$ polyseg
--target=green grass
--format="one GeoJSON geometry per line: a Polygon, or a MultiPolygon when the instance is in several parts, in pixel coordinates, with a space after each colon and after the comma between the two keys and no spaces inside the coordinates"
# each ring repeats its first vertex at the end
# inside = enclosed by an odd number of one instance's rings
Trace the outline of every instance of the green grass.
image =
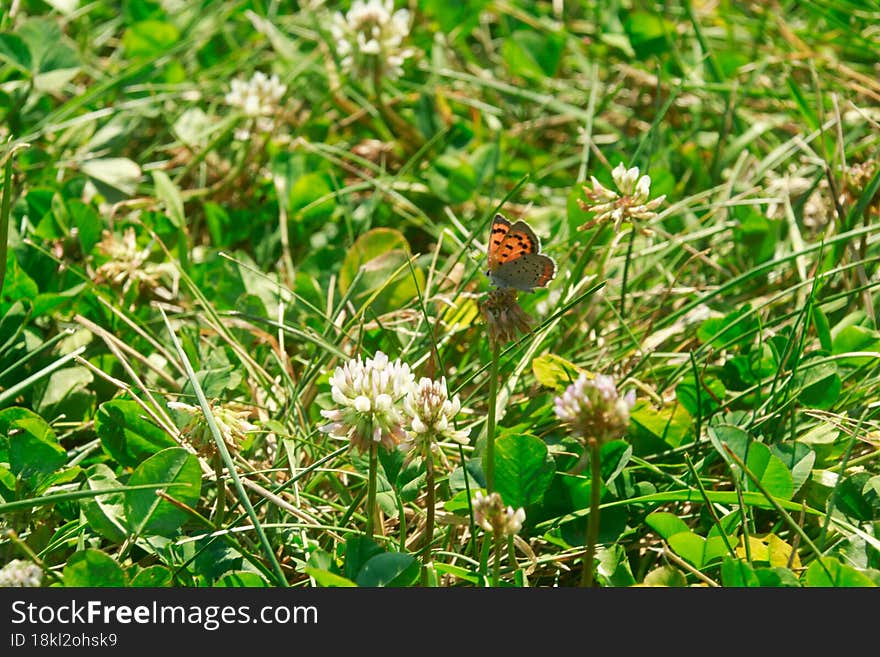
{"type": "Polygon", "coordinates": [[[45,583],[195,586],[576,586],[583,578],[597,586],[872,586],[880,584],[880,328],[877,323],[880,244],[880,96],[876,1],[785,2],[772,10],[756,3],[475,2],[456,9],[438,0],[413,1],[402,71],[349,72],[331,27],[338,5],[289,13],[274,3],[213,1],[169,12],[156,2],[85,3],[66,14],[36,0],[0,10],[0,257],[0,566],[17,558],[40,564],[45,583]],[[425,455],[375,449],[375,459],[324,433],[334,368],[380,351],[409,365],[415,377],[444,378],[462,403],[454,424],[467,440],[442,440],[430,459],[436,490],[427,491],[425,455]],[[532,326],[494,344],[480,306],[488,301],[486,247],[494,213],[528,222],[559,269],[547,288],[517,297],[532,326]],[[637,392],[625,435],[608,436],[601,449],[600,483],[575,432],[554,413],[554,400],[581,373],[613,375],[619,390],[637,392]],[[591,176],[613,190],[612,171],[620,162],[651,177],[650,197],[666,196],[650,219],[601,223],[587,205],[591,176]],[[286,91],[258,122],[226,99],[233,79],[249,80],[256,71],[276,76],[286,91]],[[526,516],[516,538],[483,530],[474,516],[473,497],[489,488],[526,516]],[[599,517],[595,577],[583,573],[587,520],[599,517]]]}

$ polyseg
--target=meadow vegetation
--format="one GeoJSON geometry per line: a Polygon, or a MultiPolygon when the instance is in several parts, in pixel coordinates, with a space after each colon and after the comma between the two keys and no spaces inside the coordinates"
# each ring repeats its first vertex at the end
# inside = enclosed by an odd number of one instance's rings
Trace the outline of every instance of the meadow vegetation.
{"type": "Polygon", "coordinates": [[[751,586],[874,586],[880,584],[880,271],[880,5],[874,0],[636,2],[631,0],[313,1],[12,0],[0,10],[0,583],[9,586],[751,586]]]}

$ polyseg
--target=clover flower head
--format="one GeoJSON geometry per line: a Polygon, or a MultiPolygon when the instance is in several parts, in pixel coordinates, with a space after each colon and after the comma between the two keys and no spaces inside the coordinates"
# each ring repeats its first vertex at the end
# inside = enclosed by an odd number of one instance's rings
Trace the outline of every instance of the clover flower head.
{"type": "Polygon", "coordinates": [[[403,40],[410,34],[410,12],[405,9],[394,11],[393,0],[355,0],[346,15],[336,12],[330,27],[332,36],[336,42],[336,49],[341,58],[341,69],[354,75],[366,75],[374,73],[396,79],[401,75],[403,62],[413,54],[413,50],[402,47],[403,40]]]}
{"type": "Polygon", "coordinates": [[[0,569],[0,587],[40,587],[42,582],[43,572],[41,568],[36,564],[22,560],[16,559],[9,562],[0,569]]]}
{"type": "Polygon", "coordinates": [[[571,427],[574,434],[584,439],[595,439],[602,443],[625,436],[629,421],[629,412],[635,402],[635,392],[631,390],[623,397],[619,396],[613,377],[599,374],[590,379],[583,373],[575,382],[569,385],[561,396],[555,398],[554,405],[555,413],[559,419],[571,427]]]}
{"type": "Polygon", "coordinates": [[[510,506],[505,507],[501,497],[496,491],[484,496],[479,490],[472,501],[475,523],[488,532],[496,533],[502,536],[510,536],[518,534],[522,527],[525,517],[525,512],[523,508],[514,509],[510,506]]]}
{"type": "MultiPolygon", "coordinates": [[[[251,415],[251,410],[242,406],[232,403],[221,403],[213,400],[209,405],[211,413],[225,443],[230,447],[236,447],[245,437],[249,433],[259,428],[250,422],[246,419],[251,415]]],[[[202,407],[198,405],[192,405],[177,401],[168,401],[168,407],[189,416],[187,423],[182,430],[183,435],[189,438],[193,446],[202,454],[213,454],[216,449],[216,445],[210,432],[202,407]]]]}
{"type": "Polygon", "coordinates": [[[280,81],[277,75],[268,76],[260,71],[256,71],[248,81],[241,78],[233,79],[230,83],[230,90],[225,96],[225,102],[230,106],[239,108],[246,116],[253,118],[264,116],[270,116],[278,112],[280,105],[280,101],[287,89],[280,81]]]}
{"type": "Polygon", "coordinates": [[[281,100],[287,89],[286,85],[282,85],[277,75],[268,76],[260,71],[256,71],[248,81],[241,78],[233,79],[230,83],[230,90],[225,96],[225,101],[228,105],[238,108],[249,120],[246,124],[237,128],[234,134],[235,138],[240,141],[245,141],[251,138],[252,133],[270,133],[275,129],[277,117],[282,111],[281,100]]]}
{"type": "Polygon", "coordinates": [[[612,170],[612,178],[618,191],[606,188],[595,177],[591,176],[591,185],[583,188],[587,200],[577,199],[582,210],[594,212],[594,216],[592,220],[580,226],[578,230],[585,230],[601,224],[613,222],[616,228],[623,222],[637,220],[646,221],[656,216],[656,210],[665,199],[665,194],[650,200],[651,178],[647,175],[641,175],[638,167],[627,168],[621,163],[612,170]]]}
{"type": "Polygon", "coordinates": [[[404,401],[404,409],[410,420],[409,438],[413,449],[429,447],[433,449],[437,441],[450,440],[463,444],[468,443],[468,433],[454,427],[455,418],[461,409],[460,399],[457,395],[450,399],[445,378],[438,380],[422,377],[404,401]]]}
{"type": "Polygon", "coordinates": [[[322,410],[320,415],[331,421],[320,429],[335,438],[348,440],[352,448],[367,452],[372,442],[381,444],[384,448],[390,450],[406,439],[406,420],[402,407],[414,384],[414,377],[408,365],[398,360],[391,362],[383,352],[379,351],[373,359],[352,359],[342,366],[336,368],[330,380],[332,397],[338,408],[330,410],[322,410]]]}
{"type": "Polygon", "coordinates": [[[132,226],[125,229],[121,239],[114,233],[105,229],[102,234],[102,239],[96,248],[109,259],[97,268],[93,276],[94,281],[98,283],[106,282],[120,286],[125,294],[133,284],[147,288],[167,299],[176,298],[180,274],[171,262],[158,263],[149,261],[152,250],[148,247],[142,249],[138,248],[136,233],[132,226]],[[171,279],[171,290],[167,289],[161,285],[164,278],[171,279]]]}
{"type": "Polygon", "coordinates": [[[485,297],[478,305],[486,323],[490,340],[494,343],[502,343],[509,342],[515,339],[519,333],[528,333],[532,326],[532,320],[517,302],[517,290],[509,288],[497,288],[489,291],[485,297]]]}

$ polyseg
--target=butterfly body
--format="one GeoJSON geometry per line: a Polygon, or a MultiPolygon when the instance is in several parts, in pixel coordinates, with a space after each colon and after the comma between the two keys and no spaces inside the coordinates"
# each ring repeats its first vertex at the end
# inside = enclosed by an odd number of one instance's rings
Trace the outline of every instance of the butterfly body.
{"type": "Polygon", "coordinates": [[[532,292],[534,287],[545,287],[556,274],[556,264],[553,259],[540,252],[540,240],[531,228],[522,220],[512,223],[500,214],[496,214],[493,220],[488,247],[488,268],[486,273],[492,284],[499,288],[516,289],[527,292],[532,292]]]}

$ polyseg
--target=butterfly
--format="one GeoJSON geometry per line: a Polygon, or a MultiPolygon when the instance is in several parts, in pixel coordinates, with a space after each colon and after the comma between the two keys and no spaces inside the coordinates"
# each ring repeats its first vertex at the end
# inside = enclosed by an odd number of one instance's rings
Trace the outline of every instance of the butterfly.
{"type": "Polygon", "coordinates": [[[523,221],[519,220],[512,224],[502,214],[496,214],[493,220],[487,251],[488,261],[488,269],[486,273],[492,284],[499,288],[512,288],[531,293],[534,287],[545,287],[556,274],[556,262],[548,256],[540,253],[540,240],[530,227],[523,221]]]}

